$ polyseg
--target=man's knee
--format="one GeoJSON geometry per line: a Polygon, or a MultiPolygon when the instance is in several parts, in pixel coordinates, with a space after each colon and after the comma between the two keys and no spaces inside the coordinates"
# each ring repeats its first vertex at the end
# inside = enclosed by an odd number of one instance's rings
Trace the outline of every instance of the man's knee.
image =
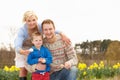
{"type": "Polygon", "coordinates": [[[63,73],[67,75],[71,72],[69,71],[71,70],[64,68],[62,69],[62,73],[63,73]]]}
{"type": "Polygon", "coordinates": [[[69,76],[67,80],[76,80],[78,69],[76,66],[72,66],[70,70],[69,76]]]}
{"type": "Polygon", "coordinates": [[[70,70],[72,72],[76,72],[77,74],[78,68],[76,66],[72,66],[70,70]]]}

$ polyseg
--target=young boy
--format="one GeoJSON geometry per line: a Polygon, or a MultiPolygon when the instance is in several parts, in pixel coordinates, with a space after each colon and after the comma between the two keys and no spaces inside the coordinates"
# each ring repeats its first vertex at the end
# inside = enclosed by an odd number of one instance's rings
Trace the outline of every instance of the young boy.
{"type": "Polygon", "coordinates": [[[30,66],[31,64],[34,69],[34,72],[32,72],[32,80],[50,80],[49,74],[50,68],[50,63],[52,63],[52,58],[51,53],[47,48],[42,45],[43,43],[42,35],[38,32],[36,32],[32,34],[31,39],[32,42],[34,46],[32,46],[31,52],[28,56],[27,58],[27,62],[30,66]]]}

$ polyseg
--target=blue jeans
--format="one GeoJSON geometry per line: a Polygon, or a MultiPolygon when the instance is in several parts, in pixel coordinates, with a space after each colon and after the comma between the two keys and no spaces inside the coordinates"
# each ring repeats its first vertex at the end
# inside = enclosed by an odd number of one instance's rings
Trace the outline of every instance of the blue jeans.
{"type": "Polygon", "coordinates": [[[76,80],[77,78],[77,74],[78,70],[76,66],[72,66],[70,70],[69,76],[68,76],[67,80],[76,80]]]}
{"type": "Polygon", "coordinates": [[[55,72],[50,75],[50,80],[67,80],[67,79],[69,75],[70,70],[63,68],[62,70],[58,71],[55,72]]]}

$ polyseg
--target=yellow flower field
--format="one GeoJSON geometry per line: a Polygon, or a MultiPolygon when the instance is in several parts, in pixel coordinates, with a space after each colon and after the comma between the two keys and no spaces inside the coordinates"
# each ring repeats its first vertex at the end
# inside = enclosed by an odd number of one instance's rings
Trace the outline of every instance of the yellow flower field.
{"type": "MultiPolygon", "coordinates": [[[[120,76],[119,78],[120,72],[120,64],[119,62],[113,65],[104,65],[106,64],[102,61],[98,63],[95,62],[88,66],[87,64],[83,63],[79,63],[77,67],[78,67],[78,72],[77,77],[78,75],[77,80],[119,80],[120,76]]],[[[20,69],[15,66],[7,67],[9,66],[4,66],[4,68],[2,69],[0,69],[0,80],[19,80],[19,75],[18,77],[19,71],[20,69]]],[[[29,80],[30,80],[31,76],[30,72],[27,77],[28,79],[29,80]]]]}
{"type": "MultiPolygon", "coordinates": [[[[88,66],[84,63],[79,63],[78,66],[78,71],[79,69],[78,74],[78,78],[76,79],[81,80],[95,80],[99,79],[100,80],[104,80],[105,78],[105,80],[109,78],[114,78],[116,76],[120,75],[120,63],[117,63],[111,66],[112,65],[105,65],[103,61],[102,61],[98,64],[95,62],[92,64],[88,66]]],[[[109,80],[113,80],[115,79],[111,79],[109,80]]]]}

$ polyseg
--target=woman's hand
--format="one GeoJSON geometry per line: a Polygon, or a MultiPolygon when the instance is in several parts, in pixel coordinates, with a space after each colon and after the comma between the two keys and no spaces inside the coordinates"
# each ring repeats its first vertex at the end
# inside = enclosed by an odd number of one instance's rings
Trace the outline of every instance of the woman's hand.
{"type": "Polygon", "coordinates": [[[67,44],[71,44],[71,42],[69,38],[64,34],[62,33],[60,33],[61,36],[63,41],[67,44]]]}
{"type": "Polygon", "coordinates": [[[21,49],[19,50],[20,54],[27,55],[31,52],[29,50],[25,50],[21,49]]]}

